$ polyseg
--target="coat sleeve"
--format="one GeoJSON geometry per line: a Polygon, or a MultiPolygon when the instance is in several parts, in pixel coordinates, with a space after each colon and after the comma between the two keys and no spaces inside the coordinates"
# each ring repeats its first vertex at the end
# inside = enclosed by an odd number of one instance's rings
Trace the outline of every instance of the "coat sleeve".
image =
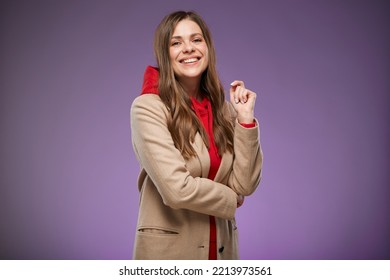
{"type": "Polygon", "coordinates": [[[167,117],[168,111],[158,95],[146,94],[135,99],[131,108],[131,130],[133,147],[141,166],[146,172],[153,182],[161,196],[165,205],[175,209],[187,209],[198,212],[223,218],[230,219],[234,217],[237,205],[237,194],[231,189],[225,185],[213,181],[206,178],[192,177],[186,167],[185,161],[180,152],[175,146],[172,138],[167,126],[167,117]]]}
{"type": "Polygon", "coordinates": [[[260,143],[260,133],[258,121],[256,119],[256,126],[252,128],[245,128],[238,123],[236,119],[236,114],[230,103],[227,103],[228,109],[234,123],[234,155],[232,172],[230,174],[227,185],[237,193],[246,196],[252,194],[256,189],[260,181],[262,175],[263,155],[260,143]]]}

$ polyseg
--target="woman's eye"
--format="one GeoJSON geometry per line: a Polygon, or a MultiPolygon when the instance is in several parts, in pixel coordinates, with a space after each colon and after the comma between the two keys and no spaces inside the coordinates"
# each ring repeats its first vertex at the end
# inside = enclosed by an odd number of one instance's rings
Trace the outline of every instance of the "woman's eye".
{"type": "Polygon", "coordinates": [[[200,38],[195,38],[193,41],[196,43],[202,42],[202,39],[200,38]]]}
{"type": "Polygon", "coordinates": [[[178,41],[174,41],[174,43],[173,41],[171,45],[173,46],[177,46],[181,43],[178,41]]]}

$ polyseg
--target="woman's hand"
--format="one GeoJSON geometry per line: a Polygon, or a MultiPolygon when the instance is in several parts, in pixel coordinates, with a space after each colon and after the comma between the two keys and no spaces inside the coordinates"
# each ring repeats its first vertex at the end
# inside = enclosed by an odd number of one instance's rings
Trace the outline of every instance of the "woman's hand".
{"type": "Polygon", "coordinates": [[[242,195],[238,195],[237,198],[237,208],[238,208],[243,205],[245,197],[242,195]]]}
{"type": "Polygon", "coordinates": [[[254,110],[256,95],[256,93],[245,88],[243,81],[237,81],[237,80],[231,83],[230,94],[230,101],[234,108],[237,113],[237,118],[238,122],[243,123],[252,123],[254,120],[254,110]]]}

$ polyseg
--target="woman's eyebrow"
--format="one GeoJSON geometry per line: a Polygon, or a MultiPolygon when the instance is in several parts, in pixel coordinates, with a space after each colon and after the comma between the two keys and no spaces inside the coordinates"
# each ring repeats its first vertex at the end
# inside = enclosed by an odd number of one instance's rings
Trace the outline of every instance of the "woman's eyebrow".
{"type": "MultiPolygon", "coordinates": [[[[194,33],[190,35],[190,37],[199,36],[199,35],[203,37],[204,36],[200,33],[194,33]]],[[[182,39],[182,36],[172,36],[171,40],[172,39],[182,39]]]]}

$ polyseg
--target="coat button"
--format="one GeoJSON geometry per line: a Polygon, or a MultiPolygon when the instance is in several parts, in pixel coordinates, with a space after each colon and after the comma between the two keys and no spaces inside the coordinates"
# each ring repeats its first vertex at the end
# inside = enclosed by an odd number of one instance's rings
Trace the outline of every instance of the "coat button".
{"type": "Polygon", "coordinates": [[[224,250],[224,246],[223,246],[219,248],[219,253],[222,253],[224,250]]]}

